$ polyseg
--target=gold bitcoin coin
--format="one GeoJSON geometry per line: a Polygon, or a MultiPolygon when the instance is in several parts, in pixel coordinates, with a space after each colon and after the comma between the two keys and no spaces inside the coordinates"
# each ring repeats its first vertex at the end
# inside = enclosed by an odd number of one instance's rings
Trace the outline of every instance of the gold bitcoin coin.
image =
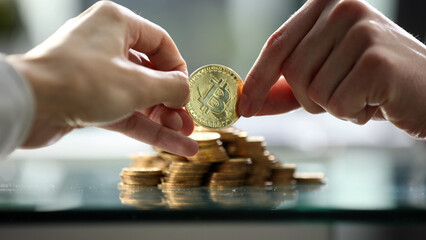
{"type": "Polygon", "coordinates": [[[186,107],[187,111],[196,123],[204,127],[212,129],[220,129],[231,125],[237,121],[239,117],[237,113],[237,104],[242,92],[243,83],[240,76],[233,70],[225,66],[214,64],[204,66],[198,69],[189,77],[190,91],[190,99],[186,107]]]}

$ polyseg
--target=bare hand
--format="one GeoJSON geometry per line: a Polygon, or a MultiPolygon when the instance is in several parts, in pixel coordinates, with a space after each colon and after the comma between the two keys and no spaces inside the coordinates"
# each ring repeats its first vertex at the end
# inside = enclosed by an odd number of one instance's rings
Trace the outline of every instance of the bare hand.
{"type": "Polygon", "coordinates": [[[404,30],[363,1],[351,0],[310,0],[269,38],[256,62],[248,74],[243,90],[243,96],[239,104],[240,114],[247,117],[255,115],[276,114],[290,111],[301,106],[310,113],[328,112],[339,118],[351,121],[358,124],[364,124],[371,119],[386,119],[412,136],[422,139],[426,138],[426,49],[424,45],[404,30]]]}
{"type": "Polygon", "coordinates": [[[189,89],[186,64],[174,43],[165,30],[125,8],[111,2],[99,2],[77,17],[70,20],[47,40],[24,55],[15,55],[8,58],[9,62],[26,77],[34,91],[36,99],[36,114],[31,133],[23,147],[37,147],[52,143],[73,129],[88,126],[97,126],[120,132],[136,139],[162,148],[170,152],[188,156],[195,154],[198,148],[196,142],[185,136],[193,131],[194,125],[187,113],[182,108],[189,99],[189,89]]]}

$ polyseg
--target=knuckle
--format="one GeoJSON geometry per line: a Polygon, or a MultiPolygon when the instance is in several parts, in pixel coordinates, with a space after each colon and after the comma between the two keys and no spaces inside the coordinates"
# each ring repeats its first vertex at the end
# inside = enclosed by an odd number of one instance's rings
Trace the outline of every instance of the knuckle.
{"type": "Polygon", "coordinates": [[[330,15],[329,20],[331,24],[334,24],[343,20],[355,20],[360,19],[365,17],[370,13],[369,9],[367,5],[361,1],[357,0],[344,0],[336,4],[332,11],[330,15]]]}
{"type": "Polygon", "coordinates": [[[282,39],[285,33],[285,28],[280,28],[272,34],[267,41],[265,45],[265,49],[272,50],[276,49],[276,48],[281,46],[282,39]]]}
{"type": "Polygon", "coordinates": [[[123,18],[123,16],[120,10],[120,9],[119,5],[111,1],[98,1],[94,6],[94,10],[95,14],[97,14],[101,16],[104,16],[110,19],[116,20],[117,21],[121,21],[123,18]]]}
{"type": "Polygon", "coordinates": [[[151,120],[157,123],[160,123],[161,116],[166,110],[166,109],[163,105],[159,105],[155,107],[154,107],[152,111],[147,114],[147,117],[151,120]]]}
{"type": "Polygon", "coordinates": [[[392,69],[392,64],[390,58],[386,57],[385,50],[380,47],[375,46],[377,47],[371,47],[365,51],[363,55],[361,56],[360,61],[361,69],[363,69],[367,71],[373,71],[377,74],[387,74],[385,73],[392,69]]]}
{"type": "Polygon", "coordinates": [[[258,79],[257,75],[255,71],[251,71],[247,74],[245,84],[247,84],[247,82],[252,82],[256,83],[258,80],[258,79]]]}
{"type": "Polygon", "coordinates": [[[294,54],[291,54],[284,62],[282,65],[281,70],[290,86],[295,87],[295,86],[300,84],[300,81],[298,81],[301,75],[297,73],[301,73],[299,72],[298,72],[303,64],[298,64],[298,62],[295,58],[294,54]]]}
{"type": "Polygon", "coordinates": [[[358,39],[366,46],[372,46],[377,42],[378,38],[381,34],[381,30],[377,27],[371,21],[367,20],[363,20],[358,22],[352,26],[348,33],[348,37],[355,38],[353,39],[358,39]]]}
{"type": "Polygon", "coordinates": [[[342,118],[348,117],[347,107],[345,107],[345,105],[341,99],[340,98],[332,97],[329,102],[327,106],[331,114],[332,114],[337,117],[342,118]]]}
{"type": "Polygon", "coordinates": [[[325,105],[326,101],[326,100],[323,93],[322,93],[320,88],[315,85],[312,84],[308,87],[307,92],[307,93],[310,99],[311,99],[315,102],[321,105],[325,105]]]}
{"type": "Polygon", "coordinates": [[[171,39],[171,37],[169,33],[163,28],[155,24],[156,28],[160,31],[158,32],[161,32],[164,37],[164,38],[171,39]]]}
{"type": "Polygon", "coordinates": [[[71,25],[75,22],[77,17],[73,17],[75,18],[71,18],[67,20],[64,24],[65,25],[71,25]]]}
{"type": "Polygon", "coordinates": [[[122,130],[124,134],[127,134],[133,132],[134,129],[138,126],[139,122],[139,118],[137,114],[134,114],[127,118],[127,119],[124,125],[122,130]]]}
{"type": "Polygon", "coordinates": [[[395,63],[392,57],[388,57],[388,53],[387,50],[381,47],[372,47],[366,51],[363,55],[360,60],[360,69],[363,69],[363,73],[371,73],[372,77],[371,76],[372,81],[369,82],[370,87],[369,92],[369,100],[374,103],[381,103],[395,92],[395,87],[393,79],[395,75],[394,72],[397,67],[397,63],[395,63]]]}
{"type": "Polygon", "coordinates": [[[103,1],[99,1],[95,3],[94,7],[98,9],[105,9],[116,8],[116,4],[114,2],[106,0],[101,0],[103,1]]]}
{"type": "Polygon", "coordinates": [[[159,127],[154,129],[155,131],[151,140],[150,139],[151,145],[158,146],[159,146],[162,141],[162,138],[164,134],[165,128],[164,126],[160,125],[159,126],[159,127]]]}

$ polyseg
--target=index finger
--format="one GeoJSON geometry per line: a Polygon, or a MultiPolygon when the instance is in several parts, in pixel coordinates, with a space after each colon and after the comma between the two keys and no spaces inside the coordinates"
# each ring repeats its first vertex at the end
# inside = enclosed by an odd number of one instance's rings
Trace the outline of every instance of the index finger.
{"type": "Polygon", "coordinates": [[[165,30],[159,26],[123,7],[121,8],[128,13],[124,14],[128,17],[128,23],[129,27],[128,31],[129,43],[128,41],[129,47],[146,55],[154,66],[156,70],[167,71],[180,71],[188,75],[186,64],[173,40],[165,30]]]}
{"type": "Polygon", "coordinates": [[[304,5],[269,38],[263,48],[258,58],[248,74],[244,84],[242,96],[239,105],[240,115],[247,117],[253,116],[260,110],[264,103],[272,86],[275,84],[281,75],[281,71],[282,65],[287,58],[298,45],[314,25],[327,5],[327,4],[336,0],[310,0],[304,5]]]}
{"type": "Polygon", "coordinates": [[[135,111],[130,117],[110,125],[102,127],[103,128],[121,133],[135,139],[151,145],[156,146],[168,152],[184,156],[192,156],[198,152],[198,144],[193,140],[182,134],[154,122],[140,112],[135,111]]]}

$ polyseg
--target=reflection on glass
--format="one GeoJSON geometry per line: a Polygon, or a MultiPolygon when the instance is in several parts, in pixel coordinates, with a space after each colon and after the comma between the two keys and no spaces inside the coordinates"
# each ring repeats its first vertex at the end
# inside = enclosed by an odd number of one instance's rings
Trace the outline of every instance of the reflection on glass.
{"type": "Polygon", "coordinates": [[[220,188],[196,187],[198,188],[164,188],[150,187],[135,189],[122,189],[119,197],[122,204],[134,206],[142,210],[167,209],[181,210],[190,209],[280,209],[286,206],[293,206],[298,200],[298,194],[308,194],[317,191],[322,191],[324,184],[300,184],[296,186],[278,186],[256,187],[220,188]]]}
{"type": "Polygon", "coordinates": [[[140,189],[132,190],[122,190],[120,194],[120,199],[122,204],[130,205],[135,206],[140,209],[159,209],[164,208],[166,204],[165,204],[163,196],[161,191],[156,187],[148,187],[140,189]]]}

